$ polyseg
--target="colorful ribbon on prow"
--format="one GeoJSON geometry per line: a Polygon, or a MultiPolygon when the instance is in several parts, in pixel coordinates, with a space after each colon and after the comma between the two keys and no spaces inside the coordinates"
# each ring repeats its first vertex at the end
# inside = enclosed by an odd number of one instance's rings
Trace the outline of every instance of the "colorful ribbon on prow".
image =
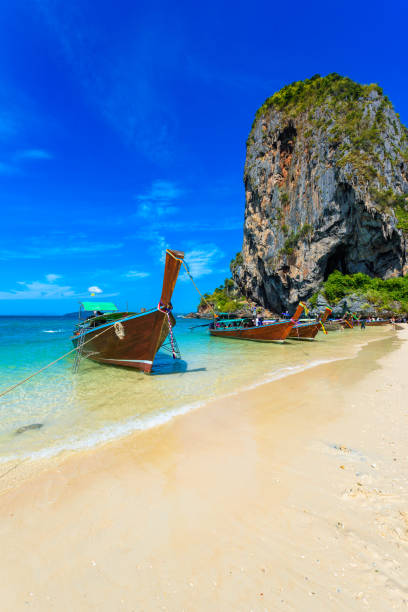
{"type": "MultiPolygon", "coordinates": [[[[327,335],[327,331],[325,329],[323,322],[321,321],[320,323],[322,331],[327,335]]],[[[326,307],[326,311],[328,311],[328,313],[326,318],[326,320],[331,313],[332,313],[332,309],[326,307]]]]}
{"type": "Polygon", "coordinates": [[[306,316],[309,314],[309,310],[306,305],[305,303],[301,302],[299,302],[300,304],[303,308],[306,316]]]}

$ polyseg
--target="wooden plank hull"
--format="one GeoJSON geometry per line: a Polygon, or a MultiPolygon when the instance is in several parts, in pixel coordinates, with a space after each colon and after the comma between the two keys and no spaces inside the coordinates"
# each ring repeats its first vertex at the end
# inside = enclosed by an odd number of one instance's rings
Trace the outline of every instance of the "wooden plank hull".
{"type": "Polygon", "coordinates": [[[294,321],[284,321],[284,322],[256,327],[244,328],[218,329],[210,329],[210,334],[215,337],[229,338],[245,340],[259,341],[263,342],[276,341],[281,341],[285,340],[294,324],[294,321]]]}
{"type": "Polygon", "coordinates": [[[355,322],[351,321],[342,321],[341,323],[341,327],[344,329],[353,329],[353,328],[356,324],[355,322]]]}
{"type": "Polygon", "coordinates": [[[99,363],[136,368],[147,373],[151,372],[155,355],[165,340],[169,332],[168,312],[172,328],[177,323],[170,312],[172,308],[171,299],[184,255],[183,252],[167,249],[166,254],[162,291],[160,301],[157,307],[147,312],[128,316],[125,312],[122,318],[114,323],[111,321],[93,328],[85,327],[80,328],[80,333],[71,338],[75,347],[79,346],[81,355],[99,363]]]}
{"type": "MultiPolygon", "coordinates": [[[[98,327],[85,333],[85,343],[82,352],[83,356],[99,363],[136,368],[150,374],[155,356],[168,334],[169,330],[167,315],[156,309],[149,312],[127,318],[122,320],[114,326],[110,324],[98,327]]],[[[79,343],[79,335],[73,338],[74,347],[79,343]]],[[[174,317],[170,315],[173,327],[176,323],[174,317]]]]}
{"type": "Polygon", "coordinates": [[[309,323],[297,323],[292,329],[289,334],[289,338],[294,339],[306,339],[313,340],[317,334],[322,328],[322,324],[324,325],[329,315],[332,311],[330,307],[326,307],[325,311],[322,316],[320,320],[316,321],[312,321],[309,323]]]}
{"type": "Polygon", "coordinates": [[[384,320],[380,320],[382,321],[366,321],[366,326],[382,326],[387,325],[391,322],[384,320]]]}
{"type": "Polygon", "coordinates": [[[326,321],[324,324],[324,326],[327,332],[340,330],[342,327],[341,323],[338,321],[326,321]]]}
{"type": "Polygon", "coordinates": [[[291,339],[310,339],[310,340],[314,339],[318,332],[322,328],[320,322],[315,322],[315,323],[295,325],[291,330],[288,337],[291,339]]]}

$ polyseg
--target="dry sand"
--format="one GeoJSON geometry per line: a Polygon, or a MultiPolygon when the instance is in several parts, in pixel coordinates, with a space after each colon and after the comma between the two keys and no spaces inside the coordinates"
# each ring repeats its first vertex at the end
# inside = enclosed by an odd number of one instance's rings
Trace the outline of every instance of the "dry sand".
{"type": "Polygon", "coordinates": [[[0,611],[49,611],[180,611],[370,610],[383,611],[408,609],[408,328],[388,339],[372,342],[351,359],[330,363],[210,404],[165,425],[90,451],[55,460],[48,468],[0,495],[0,611]]]}

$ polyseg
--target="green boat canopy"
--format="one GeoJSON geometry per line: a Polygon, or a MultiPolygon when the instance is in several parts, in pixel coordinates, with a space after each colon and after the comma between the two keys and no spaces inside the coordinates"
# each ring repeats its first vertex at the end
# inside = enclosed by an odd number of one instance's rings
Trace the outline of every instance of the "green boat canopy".
{"type": "Polygon", "coordinates": [[[114,303],[108,302],[82,302],[81,304],[85,311],[105,311],[111,312],[118,311],[118,309],[114,303]]]}

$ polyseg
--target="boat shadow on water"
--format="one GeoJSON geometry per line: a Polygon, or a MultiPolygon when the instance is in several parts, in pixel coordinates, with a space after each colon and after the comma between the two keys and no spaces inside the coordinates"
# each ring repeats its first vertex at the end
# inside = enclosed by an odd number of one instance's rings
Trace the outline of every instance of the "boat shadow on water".
{"type": "MultiPolygon", "coordinates": [[[[203,367],[188,369],[188,362],[182,359],[174,359],[166,355],[162,355],[158,354],[155,359],[152,371],[147,375],[150,377],[175,374],[183,374],[197,372],[202,372],[207,370],[207,368],[203,367]]],[[[139,376],[145,376],[144,373],[131,367],[91,363],[87,363],[82,365],[83,370],[87,370],[104,369],[122,371],[132,373],[139,376]]]]}

